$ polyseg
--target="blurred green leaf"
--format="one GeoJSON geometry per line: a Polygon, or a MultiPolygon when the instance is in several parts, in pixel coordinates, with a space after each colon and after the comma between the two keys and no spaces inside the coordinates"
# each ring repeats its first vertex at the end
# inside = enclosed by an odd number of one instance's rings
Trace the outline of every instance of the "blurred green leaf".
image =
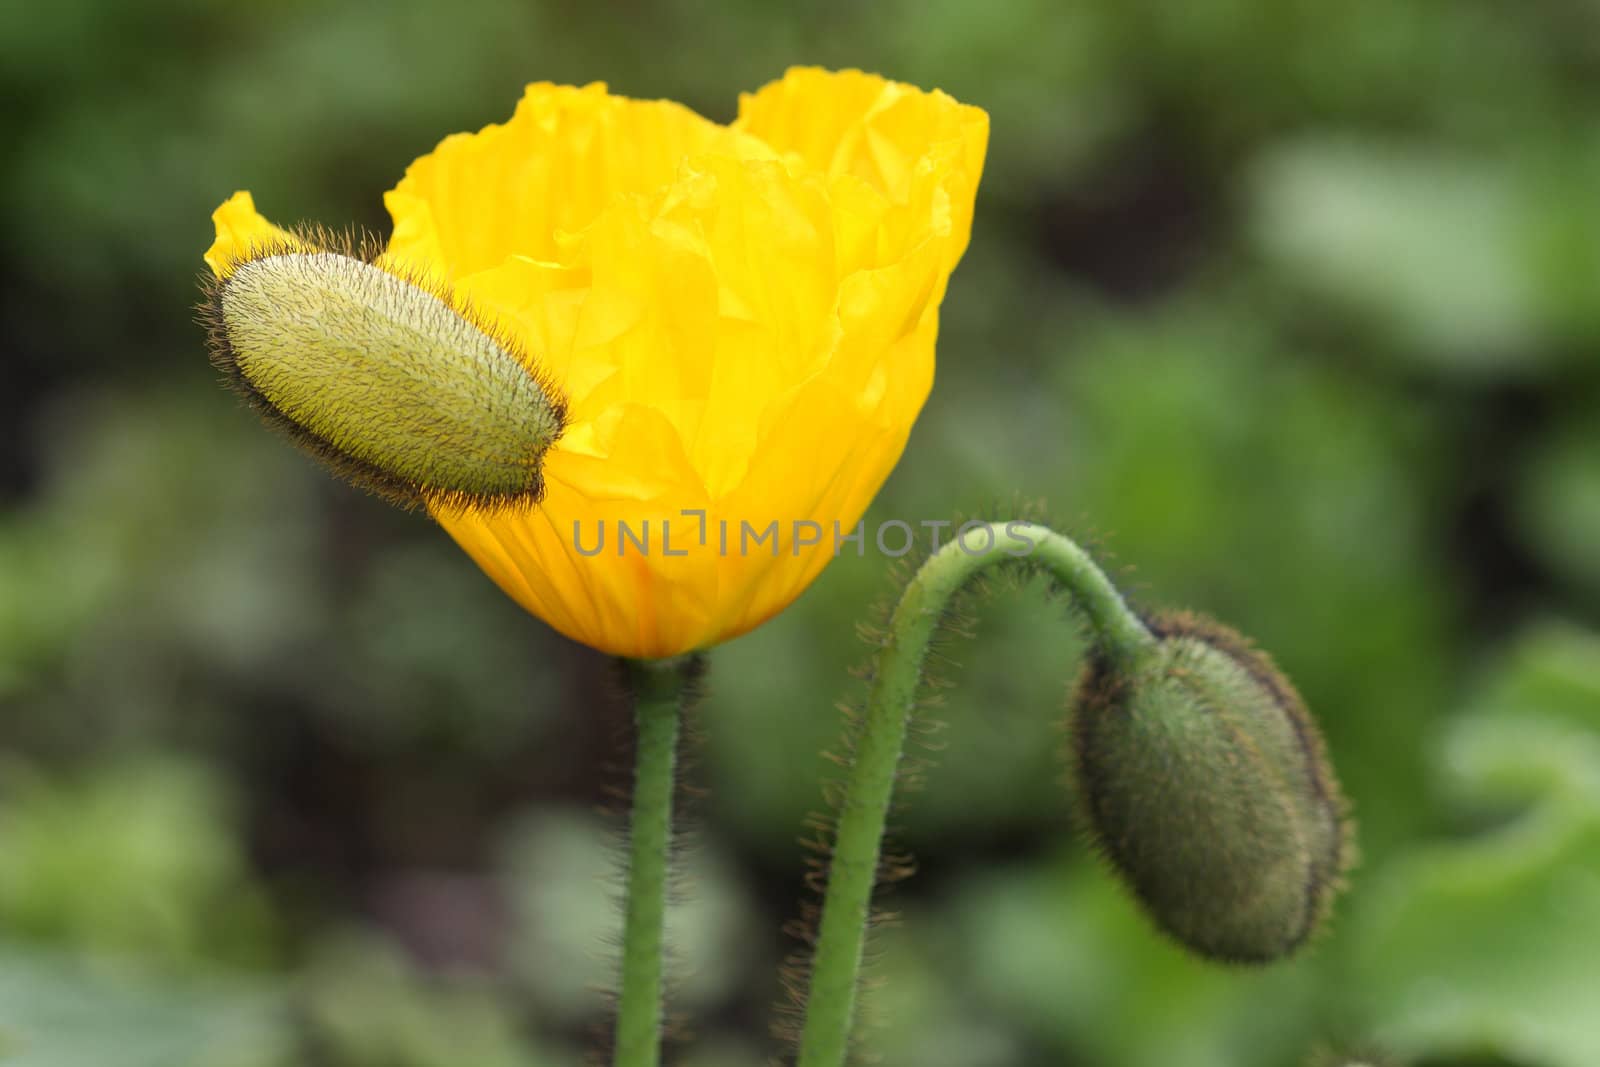
{"type": "Polygon", "coordinates": [[[1260,163],[1251,229],[1266,253],[1296,280],[1394,333],[1401,353],[1413,353],[1440,369],[1471,375],[1532,373],[1549,354],[1550,325],[1541,314],[1538,284],[1525,253],[1527,210],[1514,174],[1503,165],[1407,145],[1330,140],[1315,140],[1277,147],[1260,163]]]}
{"type": "Polygon", "coordinates": [[[68,959],[0,945],[0,1062],[9,1067],[275,1067],[287,1051],[282,995],[270,985],[217,976],[179,981],[132,966],[86,966],[68,959]]]}
{"type": "Polygon", "coordinates": [[[259,964],[272,954],[271,920],[264,901],[247,881],[245,864],[228,817],[227,791],[206,768],[170,755],[112,763],[58,779],[13,763],[0,774],[0,926],[10,935],[71,946],[92,954],[131,954],[166,961],[224,960],[259,964]]]}
{"type": "Polygon", "coordinates": [[[393,945],[378,937],[353,933],[328,937],[301,989],[310,1046],[339,1067],[570,1067],[580,1061],[568,1051],[537,1047],[522,1033],[515,1009],[492,983],[468,978],[432,978],[415,970],[393,945]]]}
{"type": "Polygon", "coordinates": [[[1546,626],[1527,633],[1491,679],[1471,714],[1450,729],[1440,750],[1446,787],[1460,809],[1494,817],[1489,829],[1420,846],[1372,874],[1373,886],[1342,936],[1355,947],[1350,988],[1386,1044],[1410,1056],[1497,1056],[1532,1067],[1577,1067],[1600,1061],[1600,1029],[1594,1011],[1596,960],[1600,960],[1600,634],[1546,626]]]}

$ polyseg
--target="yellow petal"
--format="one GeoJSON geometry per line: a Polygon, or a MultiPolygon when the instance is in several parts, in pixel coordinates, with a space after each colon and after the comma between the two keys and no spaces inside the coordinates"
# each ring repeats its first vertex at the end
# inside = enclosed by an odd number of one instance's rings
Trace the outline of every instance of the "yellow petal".
{"type": "Polygon", "coordinates": [[[641,101],[611,96],[600,82],[580,88],[540,83],[529,85],[509,122],[487,126],[475,134],[453,134],[412,165],[386,201],[396,226],[390,252],[428,259],[452,278],[495,267],[513,254],[541,260],[558,260],[563,237],[584,230],[603,208],[622,195],[654,192],[672,180],[685,157],[708,151],[762,155],[765,147],[670,101],[641,101]]]}
{"type": "Polygon", "coordinates": [[[916,207],[913,211],[891,213],[876,266],[914,242],[930,226],[947,226],[953,237],[948,265],[952,268],[965,249],[971,226],[973,202],[986,151],[989,121],[983,110],[959,103],[940,90],[929,92],[859,71],[830,72],[817,68],[792,68],[779,80],[752,94],[743,94],[735,127],[761,139],[778,152],[797,155],[809,166],[837,179],[852,177],[896,205],[916,207]],[[935,188],[943,200],[930,215],[926,204],[935,188]]]}
{"type": "Polygon", "coordinates": [[[500,587],[530,611],[575,640],[609,652],[638,657],[668,656],[696,646],[715,605],[715,558],[695,546],[696,522],[682,515],[683,509],[706,508],[706,499],[696,493],[674,429],[650,409],[624,408],[613,415],[603,459],[564,452],[549,454],[545,464],[546,496],[540,507],[525,514],[436,514],[437,519],[500,587]],[[692,556],[664,555],[673,552],[696,550],[692,556]]]}
{"type": "Polygon", "coordinates": [[[204,255],[205,261],[219,278],[226,276],[236,264],[251,258],[252,253],[266,247],[294,247],[297,243],[291,234],[269,222],[256,211],[252,195],[247,191],[238,191],[215,210],[212,217],[215,228],[215,239],[204,255]]]}

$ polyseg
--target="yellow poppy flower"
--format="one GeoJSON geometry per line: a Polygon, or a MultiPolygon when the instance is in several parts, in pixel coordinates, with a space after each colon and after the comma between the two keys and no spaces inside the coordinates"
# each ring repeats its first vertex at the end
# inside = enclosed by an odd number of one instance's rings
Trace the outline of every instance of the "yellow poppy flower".
{"type": "MultiPolygon", "coordinates": [[[[544,457],[544,500],[523,510],[431,507],[437,521],[506,593],[568,637],[613,654],[651,659],[703,648],[749,630],[784,608],[811,583],[855,525],[896,462],[932,384],[939,304],[967,242],[988,133],[987,114],[950,98],[859,72],[798,69],[741,101],[737,121],[723,127],[675,103],[612,97],[603,86],[529,85],[509,122],[449,137],[411,167],[384,199],[395,226],[380,266],[440,279],[520,344],[567,401],[567,430],[544,457]]],[[[294,240],[257,213],[250,195],[241,191],[215,212],[216,239],[205,258],[220,277],[255,248],[294,240]]]]}

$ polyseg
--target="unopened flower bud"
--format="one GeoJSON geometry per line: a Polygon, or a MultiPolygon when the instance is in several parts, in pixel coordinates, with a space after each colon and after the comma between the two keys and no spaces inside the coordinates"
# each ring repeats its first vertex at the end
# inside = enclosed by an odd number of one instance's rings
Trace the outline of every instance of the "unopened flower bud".
{"type": "Polygon", "coordinates": [[[210,285],[204,313],[211,328],[213,362],[267,419],[346,478],[401,505],[493,507],[535,501],[543,494],[542,457],[565,427],[562,402],[507,339],[480,322],[447,293],[340,252],[285,247],[238,263],[210,285]]]}
{"type": "Polygon", "coordinates": [[[1235,962],[1266,962],[1291,954],[1318,928],[1339,888],[1348,859],[1345,805],[1316,726],[1293,687],[1264,655],[1237,633],[1208,619],[1183,613],[1155,617],[1148,624],[1158,643],[1131,667],[1098,653],[1086,666],[1075,696],[1073,732],[1077,780],[1093,840],[1160,927],[1202,956],[1235,962]]]}

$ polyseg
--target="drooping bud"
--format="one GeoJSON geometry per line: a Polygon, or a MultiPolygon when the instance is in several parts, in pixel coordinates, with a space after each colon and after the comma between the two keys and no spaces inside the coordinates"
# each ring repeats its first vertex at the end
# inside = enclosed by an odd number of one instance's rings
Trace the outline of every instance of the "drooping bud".
{"type": "Polygon", "coordinates": [[[495,507],[537,501],[543,492],[543,455],[564,429],[564,405],[507,338],[481,323],[447,293],[342,252],[286,248],[241,261],[209,285],[204,315],[211,332],[213,362],[267,419],[347,479],[402,506],[495,507]]]}
{"type": "Polygon", "coordinates": [[[1345,805],[1317,728],[1294,689],[1267,657],[1236,632],[1199,616],[1181,613],[1155,617],[1147,623],[1158,644],[1136,666],[1125,667],[1098,653],[1086,666],[1075,695],[1072,731],[1077,781],[1093,840],[1161,928],[1202,956],[1233,962],[1266,962],[1291,954],[1318,928],[1339,888],[1349,859],[1345,805]]]}

